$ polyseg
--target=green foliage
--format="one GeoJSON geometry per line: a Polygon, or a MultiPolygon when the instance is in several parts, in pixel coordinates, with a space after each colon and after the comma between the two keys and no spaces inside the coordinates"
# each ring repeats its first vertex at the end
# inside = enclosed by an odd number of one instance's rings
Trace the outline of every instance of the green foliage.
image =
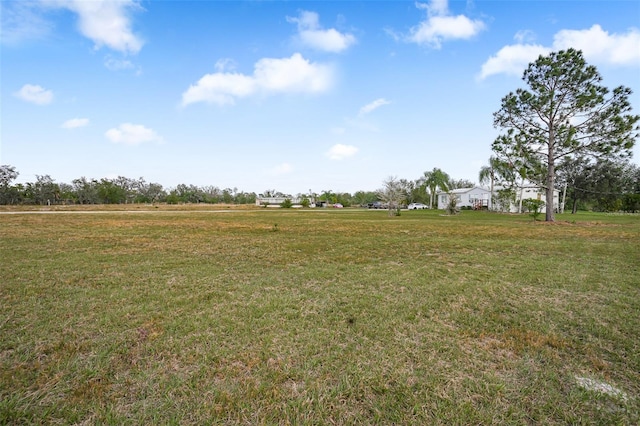
{"type": "Polygon", "coordinates": [[[607,160],[591,161],[586,158],[578,158],[564,160],[558,170],[560,185],[566,185],[567,191],[567,199],[573,213],[579,208],[597,211],[607,211],[612,212],[632,208],[633,203],[629,204],[635,194],[640,193],[640,168],[628,161],[615,161],[607,160]]]}
{"type": "Polygon", "coordinates": [[[498,210],[498,211],[507,212],[509,211],[510,207],[516,200],[516,193],[514,189],[508,188],[504,188],[497,191],[494,202],[494,208],[498,210]]]}
{"type": "Polygon", "coordinates": [[[545,201],[536,199],[523,199],[522,202],[523,207],[529,212],[532,217],[534,221],[537,220],[540,214],[541,210],[545,205],[545,201]]]}
{"type": "Polygon", "coordinates": [[[640,211],[640,194],[624,194],[621,205],[622,209],[626,212],[635,213],[640,211]]]}
{"type": "Polygon", "coordinates": [[[592,155],[607,158],[624,158],[630,155],[640,130],[637,125],[640,116],[630,114],[632,109],[628,100],[632,90],[622,86],[615,88],[612,92],[599,84],[602,79],[596,68],[586,63],[581,52],[573,49],[568,49],[540,57],[528,66],[522,77],[530,90],[518,89],[503,98],[500,110],[494,114],[494,125],[507,131],[493,142],[492,148],[498,158],[509,163],[521,176],[548,188],[546,198],[546,220],[554,221],[553,204],[553,194],[557,163],[564,158],[583,155],[592,155]]]}
{"type": "Polygon", "coordinates": [[[279,205],[283,208],[291,208],[293,205],[292,201],[288,198],[287,198],[279,205]]]}
{"type": "Polygon", "coordinates": [[[450,176],[439,168],[434,168],[432,171],[424,172],[423,176],[421,179],[421,183],[424,188],[428,188],[430,196],[429,207],[434,209],[434,201],[436,201],[436,195],[437,191],[449,191],[450,187],[450,176]]]}
{"type": "Polygon", "coordinates": [[[7,165],[0,165],[0,204],[6,205],[7,204],[13,204],[17,202],[21,196],[14,186],[12,186],[12,182],[20,175],[13,166],[7,165]]]}

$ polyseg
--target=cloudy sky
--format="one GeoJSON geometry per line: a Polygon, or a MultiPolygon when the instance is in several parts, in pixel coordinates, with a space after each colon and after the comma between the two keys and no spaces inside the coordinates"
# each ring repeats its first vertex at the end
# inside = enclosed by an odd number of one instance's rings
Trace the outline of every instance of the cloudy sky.
{"type": "MultiPolygon", "coordinates": [[[[412,180],[437,166],[454,177],[477,180],[478,171],[491,154],[490,145],[498,134],[491,120],[504,95],[524,85],[520,77],[527,64],[542,54],[571,47],[582,49],[588,62],[597,66],[608,88],[624,85],[633,89],[632,104],[640,113],[640,2],[634,0],[494,1],[266,1],[2,0],[1,9],[0,163],[17,167],[20,182],[34,182],[37,175],[50,175],[55,181],[70,183],[74,178],[143,178],[170,188],[182,183],[258,192],[273,189],[294,194],[327,190],[346,192],[377,189],[389,175],[412,180]]],[[[634,162],[640,158],[640,147],[635,147],[634,162]]]]}

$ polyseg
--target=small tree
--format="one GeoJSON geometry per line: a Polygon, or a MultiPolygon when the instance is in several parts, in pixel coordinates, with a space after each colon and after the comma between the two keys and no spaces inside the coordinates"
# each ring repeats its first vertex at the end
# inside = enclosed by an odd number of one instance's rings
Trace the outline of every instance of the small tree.
{"type": "Polygon", "coordinates": [[[541,212],[541,209],[545,206],[545,202],[543,200],[533,199],[525,199],[521,201],[523,205],[530,213],[530,215],[535,222],[537,220],[541,212]]]}
{"type": "Polygon", "coordinates": [[[511,206],[516,200],[516,192],[511,188],[505,188],[499,189],[496,193],[495,204],[495,208],[502,212],[509,212],[511,206]]]}
{"type": "Polygon", "coordinates": [[[291,200],[288,198],[287,198],[279,205],[283,208],[291,208],[293,204],[291,200]]]}
{"type": "Polygon", "coordinates": [[[448,200],[445,211],[446,209],[447,214],[452,215],[456,215],[459,211],[458,207],[457,209],[457,204],[458,200],[457,195],[449,192],[448,196],[448,200]]]}
{"type": "Polygon", "coordinates": [[[388,206],[388,212],[389,216],[400,216],[400,205],[405,200],[406,196],[405,192],[401,183],[396,177],[389,177],[383,183],[384,187],[376,192],[382,202],[388,206]]]}

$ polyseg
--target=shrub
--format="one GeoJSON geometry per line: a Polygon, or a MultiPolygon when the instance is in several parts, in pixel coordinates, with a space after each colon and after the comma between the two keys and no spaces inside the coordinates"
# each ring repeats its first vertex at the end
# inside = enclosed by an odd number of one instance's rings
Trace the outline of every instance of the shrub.
{"type": "Polygon", "coordinates": [[[293,204],[291,200],[287,198],[279,205],[283,208],[291,208],[293,204]]]}
{"type": "Polygon", "coordinates": [[[449,199],[446,208],[446,210],[449,215],[454,215],[456,214],[460,211],[457,207],[457,196],[454,194],[449,194],[449,199]]]}
{"type": "Polygon", "coordinates": [[[537,220],[538,216],[540,215],[541,209],[545,206],[545,202],[543,200],[533,199],[522,199],[522,205],[529,211],[531,216],[532,216],[534,221],[537,220]]]}

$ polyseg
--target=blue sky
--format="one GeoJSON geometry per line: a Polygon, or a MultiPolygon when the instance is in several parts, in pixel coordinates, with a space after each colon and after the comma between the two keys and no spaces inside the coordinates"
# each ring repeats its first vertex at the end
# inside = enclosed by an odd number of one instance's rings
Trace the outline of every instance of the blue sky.
{"type": "MultiPolygon", "coordinates": [[[[11,164],[21,173],[18,182],[34,182],[37,175],[49,175],[57,182],[71,183],[74,178],[141,178],[170,188],[182,183],[259,192],[271,189],[293,194],[306,192],[376,190],[389,175],[413,180],[437,166],[455,178],[474,180],[491,154],[491,143],[499,133],[491,120],[503,96],[523,86],[522,71],[540,54],[570,47],[582,49],[588,62],[598,67],[606,87],[626,86],[635,91],[631,99],[635,114],[640,113],[640,1],[424,1],[195,1],[5,0],[1,1],[0,125],[0,164],[11,164]]],[[[633,162],[640,160],[640,146],[635,146],[633,162]]]]}

